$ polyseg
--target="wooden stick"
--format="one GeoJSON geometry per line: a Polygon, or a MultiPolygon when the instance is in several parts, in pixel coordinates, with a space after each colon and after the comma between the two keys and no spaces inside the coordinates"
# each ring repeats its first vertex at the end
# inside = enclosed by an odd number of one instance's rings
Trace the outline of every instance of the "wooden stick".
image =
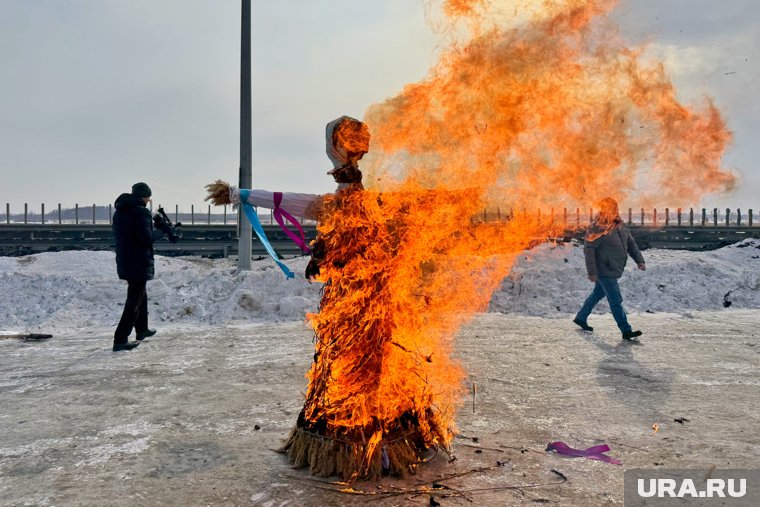
{"type": "Polygon", "coordinates": [[[27,333],[18,333],[14,334],[0,334],[0,339],[13,339],[36,340],[40,340],[52,338],[54,336],[51,334],[27,333]]]}

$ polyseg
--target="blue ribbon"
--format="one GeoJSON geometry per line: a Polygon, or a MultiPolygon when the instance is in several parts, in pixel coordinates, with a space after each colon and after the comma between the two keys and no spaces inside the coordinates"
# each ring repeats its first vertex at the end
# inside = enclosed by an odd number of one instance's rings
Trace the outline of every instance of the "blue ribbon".
{"type": "Polygon", "coordinates": [[[253,230],[264,247],[270,256],[283,271],[287,278],[294,278],[295,276],[293,272],[282,262],[278,258],[277,254],[267,238],[253,206],[248,201],[250,191],[246,189],[240,189],[240,202],[244,212],[251,224],[253,230]]]}

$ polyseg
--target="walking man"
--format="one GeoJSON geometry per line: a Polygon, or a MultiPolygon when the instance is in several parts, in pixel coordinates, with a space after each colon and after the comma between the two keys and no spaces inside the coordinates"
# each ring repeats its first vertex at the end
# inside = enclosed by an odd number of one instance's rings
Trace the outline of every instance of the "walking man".
{"type": "Polygon", "coordinates": [[[148,328],[148,320],[146,282],[154,277],[154,254],[153,249],[154,235],[153,222],[147,205],[152,195],[151,190],[146,183],[140,182],[132,186],[132,193],[122,193],[115,201],[115,212],[113,218],[113,228],[115,243],[117,273],[120,279],[126,280],[128,284],[127,296],[122,315],[114,334],[113,351],[133,350],[145,338],[153,335],[157,332],[148,328]],[[134,327],[137,342],[129,342],[128,338],[134,327]]]}
{"type": "Polygon", "coordinates": [[[622,305],[623,300],[617,280],[622,276],[629,255],[634,259],[639,270],[646,270],[645,261],[638,248],[634,239],[620,217],[617,202],[608,196],[599,203],[600,211],[586,233],[584,244],[584,255],[589,280],[595,283],[594,289],[572,321],[586,331],[593,331],[592,327],[588,325],[587,320],[596,304],[606,296],[612,314],[625,340],[634,340],[643,333],[639,330],[633,331],[622,305]]]}

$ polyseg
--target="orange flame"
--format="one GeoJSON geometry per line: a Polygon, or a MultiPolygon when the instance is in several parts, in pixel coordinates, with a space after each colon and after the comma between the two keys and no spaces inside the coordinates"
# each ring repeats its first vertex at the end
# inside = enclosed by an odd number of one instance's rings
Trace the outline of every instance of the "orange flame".
{"type": "Polygon", "coordinates": [[[721,157],[731,137],[717,109],[709,100],[700,108],[681,105],[662,65],[643,64],[643,48],[628,48],[607,16],[617,2],[610,0],[572,0],[543,2],[542,17],[515,28],[483,28],[492,20],[482,8],[500,2],[449,1],[444,5],[452,14],[472,16],[476,37],[445,52],[426,80],[406,86],[401,94],[369,109],[365,118],[373,135],[373,146],[362,167],[367,187],[382,190],[399,189],[409,182],[427,187],[461,188],[476,182],[488,203],[503,209],[589,205],[610,194],[620,202],[627,198],[643,205],[654,195],[661,200],[693,205],[707,193],[731,190],[736,178],[719,166],[721,157]]]}
{"type": "Polygon", "coordinates": [[[592,204],[607,196],[644,198],[655,184],[660,198],[694,200],[709,192],[730,189],[735,177],[718,165],[730,136],[718,111],[709,101],[702,110],[680,105],[662,67],[642,65],[639,50],[627,49],[606,17],[616,2],[609,0],[546,2],[554,11],[517,28],[477,28],[478,18],[493,3],[485,0],[449,0],[443,5],[448,16],[469,16],[477,35],[465,45],[455,45],[443,56],[426,81],[408,85],[400,95],[371,108],[365,117],[373,136],[371,150],[362,165],[368,190],[347,189],[327,198],[319,231],[326,250],[319,277],[326,282],[319,313],[308,315],[318,338],[301,425],[306,430],[364,443],[363,470],[386,438],[414,438],[419,447],[448,446],[453,435],[455,414],[462,397],[462,368],[450,358],[454,334],[474,313],[485,310],[493,292],[508,273],[518,253],[559,233],[559,225],[536,209],[592,204]],[[481,222],[476,219],[486,206],[518,210],[505,222],[481,222]]]}

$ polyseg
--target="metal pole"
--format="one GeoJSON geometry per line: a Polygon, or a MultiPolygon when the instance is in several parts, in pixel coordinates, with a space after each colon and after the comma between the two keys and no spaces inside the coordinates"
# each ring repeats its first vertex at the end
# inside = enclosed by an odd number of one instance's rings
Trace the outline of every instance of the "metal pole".
{"type": "Polygon", "coordinates": [[[94,203],[92,206],[92,224],[95,224],[96,222],[96,206],[94,203]]]}
{"type": "MultiPolygon", "coordinates": [[[[240,151],[239,188],[250,189],[252,185],[252,123],[251,100],[251,0],[241,0],[241,57],[240,80],[240,151]]],[[[251,266],[252,244],[252,229],[241,204],[238,211],[239,244],[238,249],[238,270],[249,270],[251,266]]]]}
{"type": "Polygon", "coordinates": [[[62,212],[61,203],[58,203],[58,224],[60,225],[62,222],[62,212]]]}
{"type": "Polygon", "coordinates": [[[44,226],[45,223],[45,207],[44,203],[41,203],[41,221],[44,226]]]}
{"type": "Polygon", "coordinates": [[[25,203],[24,206],[24,224],[27,224],[28,222],[28,203],[25,203]]]}
{"type": "Polygon", "coordinates": [[[6,203],[6,223],[9,224],[10,224],[10,204],[8,203],[6,203]]]}

